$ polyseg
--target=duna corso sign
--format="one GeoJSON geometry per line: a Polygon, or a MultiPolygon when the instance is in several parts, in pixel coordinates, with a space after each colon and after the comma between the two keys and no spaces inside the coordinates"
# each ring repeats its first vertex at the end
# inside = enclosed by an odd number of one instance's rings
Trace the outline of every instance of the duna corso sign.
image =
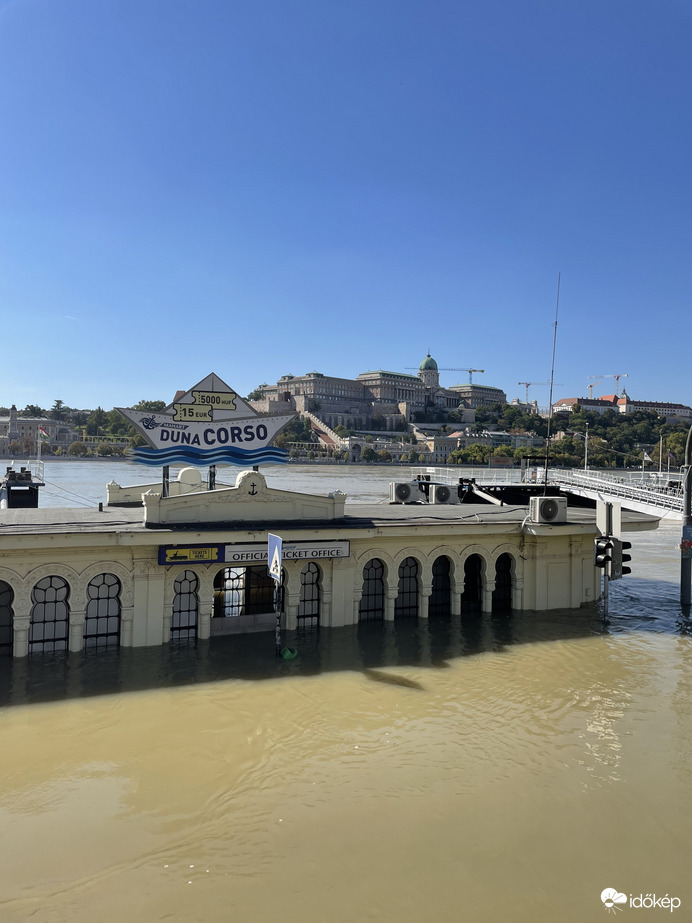
{"type": "Polygon", "coordinates": [[[125,408],[116,408],[147,442],[147,446],[135,448],[133,452],[135,460],[151,466],[163,466],[176,463],[204,466],[218,464],[230,464],[246,466],[287,461],[287,451],[269,445],[283,427],[295,417],[294,413],[278,415],[260,415],[215,374],[213,372],[187,392],[177,395],[173,403],[160,412],[141,411],[125,408]]]}

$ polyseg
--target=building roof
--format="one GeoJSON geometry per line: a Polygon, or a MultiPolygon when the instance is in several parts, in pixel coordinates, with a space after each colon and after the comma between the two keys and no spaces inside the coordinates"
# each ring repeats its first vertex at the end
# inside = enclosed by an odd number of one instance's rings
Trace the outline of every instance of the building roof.
{"type": "Polygon", "coordinates": [[[436,362],[429,353],[428,353],[421,363],[419,369],[421,371],[438,371],[438,366],[436,362]]]}
{"type": "Polygon", "coordinates": [[[401,372],[395,372],[379,369],[381,370],[372,370],[358,374],[358,379],[362,379],[366,376],[378,375],[383,376],[387,376],[402,379],[408,379],[421,385],[422,386],[420,379],[416,376],[401,372]]]}
{"type": "MultiPolygon", "coordinates": [[[[230,542],[251,539],[251,533],[264,529],[273,521],[261,515],[254,521],[168,525],[147,528],[143,521],[142,509],[88,509],[41,508],[4,510],[0,527],[0,548],[16,547],[17,537],[32,536],[74,535],[70,545],[95,546],[94,535],[99,533],[105,544],[151,545],[187,541],[190,532],[208,533],[194,537],[196,541],[230,542]]],[[[316,528],[325,533],[336,533],[336,537],[348,538],[353,531],[414,526],[435,527],[456,536],[467,528],[471,533],[483,527],[506,534],[511,532],[554,533],[556,529],[594,534],[595,515],[593,510],[570,507],[568,526],[526,523],[527,505],[494,506],[481,504],[458,505],[420,504],[411,505],[349,502],[342,518],[331,521],[319,521],[303,518],[282,523],[285,540],[307,530],[313,535],[316,528]]],[[[660,517],[622,510],[622,524],[625,531],[656,528],[660,517]]]]}
{"type": "Polygon", "coordinates": [[[569,406],[580,405],[586,407],[594,406],[599,407],[606,405],[613,406],[617,403],[618,399],[615,395],[607,395],[597,398],[589,398],[577,397],[565,398],[558,400],[553,403],[553,407],[561,406],[569,406]]]}
{"type": "Polygon", "coordinates": [[[473,382],[466,382],[450,386],[449,390],[457,391],[462,390],[472,390],[483,391],[481,390],[496,391],[501,393],[505,393],[502,389],[495,386],[473,382]]]}

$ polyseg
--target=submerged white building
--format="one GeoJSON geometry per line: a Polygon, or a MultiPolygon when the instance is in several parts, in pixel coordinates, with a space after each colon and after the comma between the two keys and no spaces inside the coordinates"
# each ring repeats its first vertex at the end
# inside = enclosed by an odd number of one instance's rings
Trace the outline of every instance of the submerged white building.
{"type": "MultiPolygon", "coordinates": [[[[98,509],[0,509],[0,654],[16,657],[106,647],[137,647],[192,642],[237,632],[273,629],[273,584],[267,573],[267,533],[279,533],[284,543],[281,607],[283,629],[334,628],[360,622],[412,618],[460,618],[473,611],[571,609],[598,599],[601,573],[593,565],[594,511],[568,508],[554,522],[532,519],[526,506],[474,506],[455,502],[374,505],[348,502],[345,493],[315,495],[271,488],[258,470],[241,471],[233,485],[209,489],[196,469],[187,468],[164,491],[160,483],[131,489],[108,484],[108,503],[98,509]]],[[[655,529],[656,518],[624,512],[624,530],[655,529]]]]}

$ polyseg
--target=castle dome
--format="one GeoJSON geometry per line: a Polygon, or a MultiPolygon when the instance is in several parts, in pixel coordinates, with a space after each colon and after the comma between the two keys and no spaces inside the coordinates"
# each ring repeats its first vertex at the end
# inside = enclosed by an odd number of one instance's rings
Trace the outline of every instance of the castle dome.
{"type": "Polygon", "coordinates": [[[438,366],[435,360],[428,353],[424,360],[420,363],[419,371],[438,371],[438,366]]]}

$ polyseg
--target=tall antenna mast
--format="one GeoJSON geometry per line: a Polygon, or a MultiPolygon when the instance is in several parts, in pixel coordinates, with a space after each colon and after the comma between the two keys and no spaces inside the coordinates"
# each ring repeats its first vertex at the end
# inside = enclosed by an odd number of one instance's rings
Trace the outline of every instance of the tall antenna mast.
{"type": "Polygon", "coordinates": [[[550,385],[549,408],[547,432],[546,445],[546,455],[544,485],[544,497],[547,493],[550,447],[551,423],[552,417],[553,395],[554,372],[555,366],[556,345],[558,321],[561,273],[558,273],[558,277],[554,331],[551,372],[550,385]]]}

